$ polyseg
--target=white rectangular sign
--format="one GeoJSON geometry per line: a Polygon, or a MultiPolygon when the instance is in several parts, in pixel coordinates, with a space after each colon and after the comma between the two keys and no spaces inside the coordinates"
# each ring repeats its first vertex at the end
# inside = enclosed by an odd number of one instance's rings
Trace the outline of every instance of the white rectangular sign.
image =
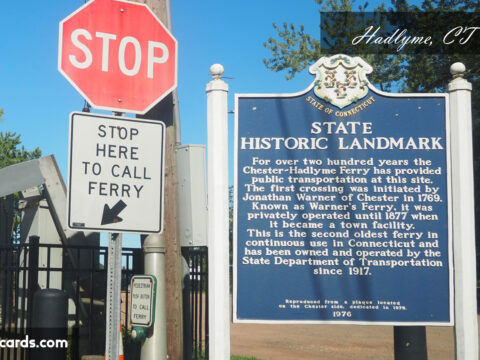
{"type": "Polygon", "coordinates": [[[160,233],[163,229],[164,145],[165,125],[158,121],[75,112],[70,117],[69,172],[67,218],[69,228],[76,230],[91,230],[117,232],[148,233],[160,233]]]}
{"type": "Polygon", "coordinates": [[[140,275],[138,276],[133,276],[131,280],[131,305],[130,314],[131,324],[134,326],[139,326],[148,327],[153,324],[154,316],[156,281],[154,275],[140,275]]]}

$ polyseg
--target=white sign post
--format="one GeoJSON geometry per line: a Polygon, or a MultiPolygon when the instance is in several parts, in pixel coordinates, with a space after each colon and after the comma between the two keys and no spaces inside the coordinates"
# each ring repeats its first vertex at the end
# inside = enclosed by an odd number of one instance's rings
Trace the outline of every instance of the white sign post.
{"type": "Polygon", "coordinates": [[[75,112],[70,115],[70,131],[68,205],[67,221],[69,228],[76,230],[108,231],[117,233],[128,232],[148,234],[161,232],[163,223],[163,187],[165,126],[162,122],[75,112]]]}
{"type": "Polygon", "coordinates": [[[450,101],[450,116],[452,136],[452,165],[453,213],[455,280],[455,325],[456,359],[463,360],[469,360],[478,359],[478,333],[476,288],[477,289],[475,248],[474,189],[473,173],[471,95],[472,85],[463,77],[467,68],[461,63],[456,63],[451,66],[450,71],[454,78],[448,85],[450,101]]]}
{"type": "Polygon", "coordinates": [[[208,227],[209,245],[208,249],[209,267],[208,277],[209,295],[209,334],[210,344],[208,357],[212,360],[219,360],[230,359],[229,271],[229,250],[227,241],[229,234],[228,188],[228,85],[221,78],[225,68],[219,64],[213,64],[210,69],[213,80],[208,83],[206,89],[207,94],[208,162],[208,227]]]}

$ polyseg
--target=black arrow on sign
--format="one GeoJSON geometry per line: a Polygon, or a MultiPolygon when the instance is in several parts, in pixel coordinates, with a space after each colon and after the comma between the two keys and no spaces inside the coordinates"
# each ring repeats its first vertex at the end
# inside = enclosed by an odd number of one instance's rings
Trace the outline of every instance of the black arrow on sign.
{"type": "Polygon", "coordinates": [[[121,200],[119,200],[110,210],[110,208],[107,203],[104,206],[101,224],[102,225],[121,222],[123,219],[118,216],[118,215],[127,205],[126,203],[121,200]]]}

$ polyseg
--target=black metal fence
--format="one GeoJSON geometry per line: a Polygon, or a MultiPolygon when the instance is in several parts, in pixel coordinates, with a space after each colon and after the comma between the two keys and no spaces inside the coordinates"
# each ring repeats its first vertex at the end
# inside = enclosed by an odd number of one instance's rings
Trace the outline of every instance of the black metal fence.
{"type": "Polygon", "coordinates": [[[186,259],[191,273],[184,279],[184,293],[183,291],[184,307],[183,313],[184,319],[184,358],[193,360],[208,359],[208,247],[197,247],[195,248],[182,248],[182,256],[186,259]]]}
{"type": "MultiPolygon", "coordinates": [[[[105,312],[107,255],[108,247],[68,246],[48,244],[39,244],[38,237],[30,237],[29,243],[0,246],[0,339],[24,339],[29,333],[34,292],[40,288],[59,288],[66,291],[70,299],[69,312],[69,360],[80,360],[83,355],[92,354],[103,354],[105,347],[105,312]]],[[[184,307],[185,329],[185,342],[193,345],[185,350],[191,352],[191,359],[200,359],[200,356],[208,356],[207,345],[208,341],[207,312],[207,248],[191,248],[182,250],[190,269],[190,275],[185,277],[184,307]]],[[[143,274],[143,258],[141,248],[122,248],[122,324],[127,331],[126,337],[130,328],[129,317],[129,283],[133,274],[143,274]]],[[[28,359],[28,350],[17,346],[0,348],[0,359],[28,359]]]]}

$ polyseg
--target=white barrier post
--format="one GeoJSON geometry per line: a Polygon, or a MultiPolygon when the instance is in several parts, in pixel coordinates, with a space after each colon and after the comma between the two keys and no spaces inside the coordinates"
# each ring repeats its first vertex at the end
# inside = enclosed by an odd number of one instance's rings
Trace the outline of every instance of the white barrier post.
{"type": "Polygon", "coordinates": [[[228,190],[228,86],[221,78],[225,68],[219,64],[213,64],[210,69],[213,80],[206,85],[207,101],[207,119],[208,141],[207,145],[208,175],[208,253],[209,269],[208,273],[209,309],[209,360],[221,360],[230,359],[230,326],[229,303],[229,225],[228,190]]]}
{"type": "Polygon", "coordinates": [[[475,239],[473,167],[472,144],[471,85],[463,76],[466,67],[461,63],[454,63],[450,69],[453,79],[448,85],[450,113],[451,141],[452,186],[454,257],[455,283],[455,320],[456,360],[478,360],[478,337],[476,287],[476,262],[475,239]]]}

